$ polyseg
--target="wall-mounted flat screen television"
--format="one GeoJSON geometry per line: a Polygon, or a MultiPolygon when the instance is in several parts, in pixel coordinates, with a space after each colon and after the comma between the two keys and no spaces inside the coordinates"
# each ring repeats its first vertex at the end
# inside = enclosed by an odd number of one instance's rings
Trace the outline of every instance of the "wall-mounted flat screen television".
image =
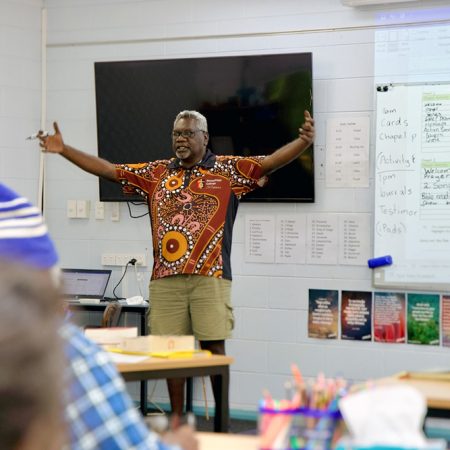
{"type": "MultiPolygon", "coordinates": [[[[172,158],[171,135],[174,119],[178,112],[186,109],[199,111],[207,117],[210,138],[209,147],[215,154],[252,155],[267,155],[297,137],[299,128],[303,122],[305,108],[312,112],[312,53],[296,53],[290,54],[128,61],[95,63],[95,76],[98,148],[99,156],[115,163],[120,162],[134,163],[172,158]]],[[[309,147],[298,159],[271,175],[267,185],[245,196],[243,200],[259,202],[314,202],[314,174],[313,147],[309,147]]],[[[121,186],[105,180],[100,180],[100,200],[105,201],[119,201],[142,200],[139,196],[131,198],[122,194],[121,186]]]]}

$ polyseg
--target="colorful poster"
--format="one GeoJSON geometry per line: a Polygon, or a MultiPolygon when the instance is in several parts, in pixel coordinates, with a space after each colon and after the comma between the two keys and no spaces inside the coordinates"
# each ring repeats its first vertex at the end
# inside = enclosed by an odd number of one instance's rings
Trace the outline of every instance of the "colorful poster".
{"type": "Polygon", "coordinates": [[[407,295],[408,303],[407,307],[408,335],[408,343],[413,344],[439,345],[439,304],[440,298],[439,294],[424,294],[412,293],[407,295]]]}
{"type": "Polygon", "coordinates": [[[309,289],[309,296],[308,329],[308,337],[322,339],[337,339],[338,331],[338,290],[331,290],[309,289]]]}
{"type": "Polygon", "coordinates": [[[406,299],[404,293],[384,292],[374,292],[374,342],[397,343],[404,343],[406,339],[405,318],[406,299]]]}
{"type": "Polygon", "coordinates": [[[442,326],[442,346],[450,346],[450,295],[442,295],[442,312],[441,316],[442,326]]]}
{"type": "Polygon", "coordinates": [[[362,291],[342,291],[341,320],[341,338],[349,340],[359,340],[370,341],[372,338],[372,330],[371,326],[372,318],[372,292],[362,291]]]}

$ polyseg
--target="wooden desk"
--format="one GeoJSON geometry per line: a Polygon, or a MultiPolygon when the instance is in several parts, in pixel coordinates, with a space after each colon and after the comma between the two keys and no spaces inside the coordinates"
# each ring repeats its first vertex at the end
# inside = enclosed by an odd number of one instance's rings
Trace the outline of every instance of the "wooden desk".
{"type": "Polygon", "coordinates": [[[450,380],[434,379],[431,374],[426,377],[415,377],[414,374],[402,373],[393,376],[381,379],[379,383],[400,383],[407,384],[416,388],[423,394],[426,399],[428,410],[428,416],[433,417],[445,417],[450,418],[450,380]]]}
{"type": "Polygon", "coordinates": [[[196,435],[199,442],[199,450],[259,450],[259,436],[232,434],[214,433],[204,432],[197,432],[196,435]]]}
{"type": "MultiPolygon", "coordinates": [[[[139,317],[139,331],[140,335],[147,335],[147,327],[146,318],[148,309],[148,305],[129,305],[120,303],[122,313],[128,313],[137,314],[139,317]]],[[[70,311],[75,312],[86,311],[95,312],[99,312],[103,313],[109,302],[92,303],[84,304],[74,301],[67,301],[66,303],[70,311]]],[[[100,325],[100,319],[97,325],[100,325]]]]}
{"type": "Polygon", "coordinates": [[[138,381],[154,379],[204,376],[217,375],[217,384],[215,388],[217,393],[217,398],[215,408],[214,427],[214,431],[219,432],[228,432],[229,420],[229,400],[228,396],[229,386],[229,366],[233,363],[233,358],[227,356],[217,355],[206,356],[203,355],[190,358],[153,358],[137,363],[123,363],[117,364],[118,369],[126,381],[138,381]]]}

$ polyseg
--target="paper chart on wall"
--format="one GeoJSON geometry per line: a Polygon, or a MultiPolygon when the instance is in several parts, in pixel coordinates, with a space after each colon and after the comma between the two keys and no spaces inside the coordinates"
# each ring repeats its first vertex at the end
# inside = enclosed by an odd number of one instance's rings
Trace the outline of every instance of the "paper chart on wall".
{"type": "Polygon", "coordinates": [[[321,264],[366,266],[370,251],[371,221],[371,215],[367,213],[313,213],[311,214],[292,214],[272,216],[268,215],[248,215],[245,219],[245,261],[252,263],[302,264],[321,264]]]}
{"type": "Polygon", "coordinates": [[[333,214],[319,213],[317,214],[309,214],[307,220],[307,264],[337,264],[338,260],[338,216],[333,214]]]}
{"type": "Polygon", "coordinates": [[[370,255],[370,251],[371,247],[370,243],[371,229],[370,222],[372,218],[370,214],[359,213],[339,214],[339,248],[338,263],[346,265],[366,265],[370,255]]]}
{"type": "Polygon", "coordinates": [[[346,188],[369,187],[369,135],[370,121],[368,116],[362,117],[348,117],[332,118],[327,121],[326,164],[326,183],[327,187],[339,187],[346,188]]]}
{"type": "Polygon", "coordinates": [[[304,215],[281,216],[246,216],[245,223],[245,233],[246,237],[245,244],[245,262],[268,263],[280,263],[301,264],[305,262],[306,218],[304,215]]]}
{"type": "Polygon", "coordinates": [[[276,220],[276,247],[275,262],[278,263],[287,263],[304,264],[306,260],[305,248],[306,242],[306,215],[293,215],[291,216],[279,216],[276,220]]]}
{"type": "Polygon", "coordinates": [[[268,263],[274,263],[275,259],[275,241],[274,237],[275,231],[275,219],[271,216],[246,216],[245,221],[245,262],[268,263]]]}

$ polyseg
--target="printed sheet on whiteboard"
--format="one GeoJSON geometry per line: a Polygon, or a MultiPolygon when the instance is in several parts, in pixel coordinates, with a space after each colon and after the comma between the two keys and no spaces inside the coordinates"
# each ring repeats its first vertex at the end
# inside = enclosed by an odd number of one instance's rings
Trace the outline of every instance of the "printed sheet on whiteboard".
{"type": "Polygon", "coordinates": [[[432,290],[447,290],[450,286],[450,85],[436,85],[410,85],[392,86],[388,89],[377,92],[374,238],[374,257],[392,255],[393,265],[374,269],[374,286],[402,287],[432,290]]]}

